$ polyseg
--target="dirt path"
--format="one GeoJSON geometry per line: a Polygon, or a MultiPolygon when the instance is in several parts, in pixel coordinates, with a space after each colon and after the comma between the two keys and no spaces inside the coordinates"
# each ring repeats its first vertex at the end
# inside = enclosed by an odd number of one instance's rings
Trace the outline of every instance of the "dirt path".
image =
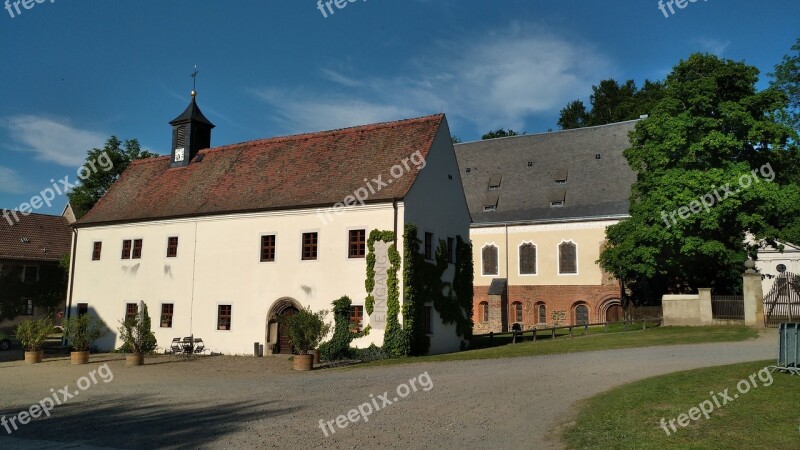
{"type": "Polygon", "coordinates": [[[10,435],[0,425],[0,449],[33,448],[289,448],[523,448],[561,448],[551,430],[568,417],[573,403],[627,382],[680,370],[774,358],[777,332],[767,332],[758,339],[747,342],[642,348],[497,360],[425,363],[352,370],[321,370],[305,374],[291,373],[285,360],[217,357],[190,361],[158,357],[145,367],[128,369],[117,356],[99,355],[87,366],[70,366],[66,360],[51,361],[35,367],[14,363],[0,363],[3,386],[0,396],[0,414],[9,417],[65,387],[80,394],[53,409],[51,418],[22,425],[10,435]],[[361,419],[342,430],[332,423],[336,432],[325,437],[318,421],[331,421],[366,403],[374,410],[366,423],[361,419]],[[91,383],[88,373],[106,363],[114,378],[105,384],[102,370],[95,373],[96,384],[91,383]],[[403,383],[409,387],[407,398],[399,398],[396,388],[403,383]],[[377,398],[385,393],[390,405],[377,398]],[[416,393],[408,382],[413,378],[416,393]]]}

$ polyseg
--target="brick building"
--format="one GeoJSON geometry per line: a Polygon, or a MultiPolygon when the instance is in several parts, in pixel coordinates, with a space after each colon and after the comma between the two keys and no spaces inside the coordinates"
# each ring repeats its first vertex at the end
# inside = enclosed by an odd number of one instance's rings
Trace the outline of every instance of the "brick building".
{"type": "Polygon", "coordinates": [[[572,130],[503,138],[457,145],[456,154],[473,222],[469,233],[473,244],[475,274],[474,291],[474,333],[509,331],[516,323],[524,330],[537,325],[565,325],[619,320],[622,315],[619,281],[602,271],[596,262],[605,243],[605,229],[628,216],[630,189],[636,178],[622,153],[629,146],[628,134],[635,126],[636,120],[622,123],[572,130]]]}

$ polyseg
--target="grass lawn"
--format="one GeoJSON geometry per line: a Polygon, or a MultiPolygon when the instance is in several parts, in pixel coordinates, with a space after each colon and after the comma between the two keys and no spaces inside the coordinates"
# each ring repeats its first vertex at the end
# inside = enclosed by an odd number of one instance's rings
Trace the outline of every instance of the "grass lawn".
{"type": "MultiPolygon", "coordinates": [[[[776,448],[797,448],[800,441],[800,413],[796,407],[800,402],[800,377],[777,373],[758,372],[765,367],[774,364],[774,360],[694,370],[644,380],[616,388],[582,403],[575,423],[563,431],[564,441],[572,448],[656,449],[776,448]],[[719,400],[720,408],[714,404],[708,420],[702,414],[698,420],[684,419],[690,423],[683,428],[675,421],[676,433],[667,425],[670,436],[661,428],[660,421],[676,418],[707,400],[712,401],[715,396],[719,400]],[[736,388],[741,380],[749,379],[753,373],[757,388],[750,383],[749,392],[743,393],[736,388]],[[729,397],[739,396],[725,404],[721,394],[727,388],[729,397]]],[[[742,383],[742,391],[747,390],[742,383]]]]}
{"type": "MultiPolygon", "coordinates": [[[[520,343],[440,355],[382,360],[356,366],[358,367],[391,365],[409,363],[447,361],[491,359],[554,354],[600,350],[655,346],[660,345],[689,344],[715,342],[739,341],[758,337],[756,330],[742,326],[721,326],[717,327],[665,327],[649,328],[645,331],[640,330],[617,333],[599,334],[569,338],[563,337],[555,339],[539,340],[535,342],[527,341],[520,343]]],[[[578,336],[583,331],[574,331],[574,335],[578,336]]],[[[530,334],[526,334],[526,339],[530,339],[530,334]]]]}

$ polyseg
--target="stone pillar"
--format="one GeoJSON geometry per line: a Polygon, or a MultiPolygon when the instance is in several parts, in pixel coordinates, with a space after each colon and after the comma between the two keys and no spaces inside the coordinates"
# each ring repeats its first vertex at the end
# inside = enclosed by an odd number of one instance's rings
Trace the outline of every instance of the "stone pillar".
{"type": "Polygon", "coordinates": [[[713,324],[713,317],[711,301],[711,288],[698,288],[698,304],[699,320],[701,325],[709,325],[713,324]]]}
{"type": "Polygon", "coordinates": [[[755,264],[751,259],[744,264],[747,269],[743,275],[743,290],[745,321],[745,325],[755,327],[764,327],[763,295],[762,278],[761,274],[754,269],[755,264]]]}
{"type": "Polygon", "coordinates": [[[743,276],[743,285],[745,320],[745,325],[756,327],[764,327],[764,322],[763,297],[762,280],[761,273],[745,273],[743,276]]]}

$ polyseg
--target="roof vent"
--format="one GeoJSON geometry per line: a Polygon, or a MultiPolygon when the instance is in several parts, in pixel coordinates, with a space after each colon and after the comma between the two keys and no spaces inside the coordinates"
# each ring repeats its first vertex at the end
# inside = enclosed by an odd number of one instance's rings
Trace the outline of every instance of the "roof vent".
{"type": "Polygon", "coordinates": [[[595,154],[595,158],[596,160],[600,160],[602,157],[600,153],[596,153],[598,154],[595,154]]]}
{"type": "Polygon", "coordinates": [[[26,237],[24,237],[20,239],[20,242],[23,243],[30,243],[30,239],[26,237]]]}
{"type": "Polygon", "coordinates": [[[195,161],[193,162],[197,163],[201,162],[204,158],[204,154],[199,154],[195,157],[195,161]]]}

